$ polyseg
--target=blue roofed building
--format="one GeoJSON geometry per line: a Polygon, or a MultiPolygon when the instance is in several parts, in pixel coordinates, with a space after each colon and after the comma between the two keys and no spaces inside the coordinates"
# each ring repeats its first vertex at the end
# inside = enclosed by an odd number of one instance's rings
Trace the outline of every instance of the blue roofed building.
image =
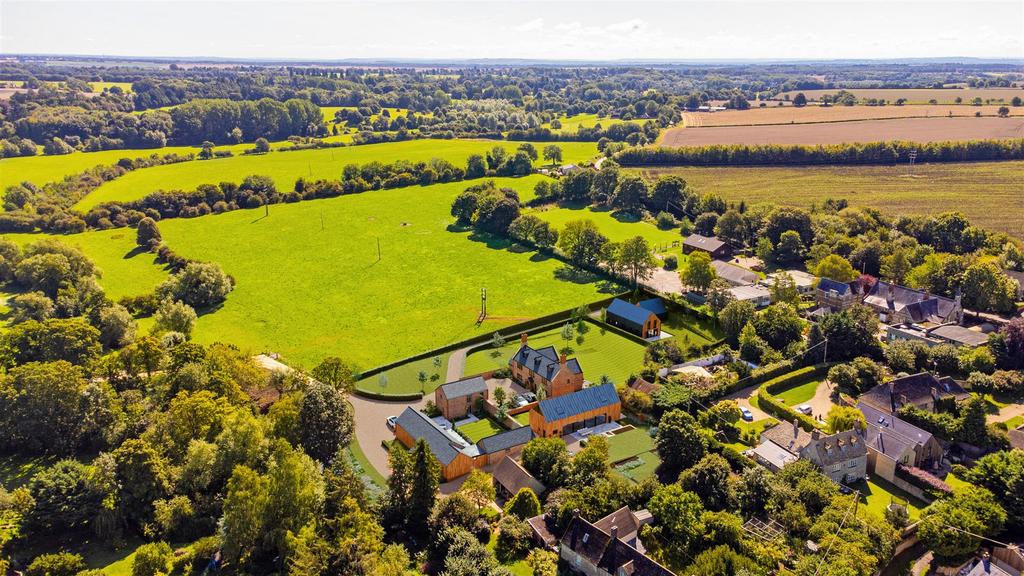
{"type": "Polygon", "coordinates": [[[613,383],[588,388],[566,395],[540,401],[530,412],[530,426],[537,437],[558,437],[570,434],[582,429],[589,428],[617,420],[621,415],[621,403],[613,383]]]}
{"type": "Polygon", "coordinates": [[[611,303],[606,310],[606,322],[611,325],[617,327],[642,338],[658,337],[661,332],[662,322],[657,313],[647,308],[616,298],[611,303]]]}

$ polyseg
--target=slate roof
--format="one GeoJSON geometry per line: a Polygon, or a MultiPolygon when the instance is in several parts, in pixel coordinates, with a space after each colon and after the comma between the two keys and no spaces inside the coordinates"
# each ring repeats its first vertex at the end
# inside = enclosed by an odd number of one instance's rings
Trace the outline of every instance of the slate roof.
{"type": "Polygon", "coordinates": [[[662,387],[655,383],[650,382],[639,376],[630,384],[631,388],[639,392],[642,392],[649,395],[662,387]]]}
{"type": "Polygon", "coordinates": [[[955,380],[949,377],[937,378],[929,372],[923,372],[906,376],[878,385],[864,393],[858,400],[879,410],[890,412],[895,410],[899,407],[898,402],[905,397],[907,402],[914,405],[929,402],[932,398],[932,389],[936,390],[940,397],[952,397],[958,399],[966,397],[967,393],[955,380]]]}
{"type": "Polygon", "coordinates": [[[956,308],[956,302],[951,299],[879,280],[870,289],[864,298],[864,303],[881,310],[888,310],[894,312],[905,311],[914,322],[923,322],[944,323],[955,316],[956,308]],[[891,294],[892,302],[888,301],[891,294]]]}
{"type": "Polygon", "coordinates": [[[638,302],[638,306],[647,310],[659,316],[667,314],[667,309],[662,298],[652,298],[638,302]]]}
{"type": "Polygon", "coordinates": [[[473,377],[444,384],[439,388],[444,392],[445,397],[450,399],[485,392],[487,388],[485,380],[479,376],[473,377]]]}
{"type": "Polygon", "coordinates": [[[434,455],[443,466],[451,463],[465,446],[459,446],[432,420],[421,412],[411,407],[407,407],[396,420],[396,428],[400,426],[404,430],[415,440],[424,439],[434,455]]]}
{"type": "Polygon", "coordinates": [[[748,301],[759,300],[763,298],[770,298],[771,292],[769,289],[761,285],[752,285],[735,286],[727,290],[737,301],[748,301]]]}
{"type": "MultiPolygon", "coordinates": [[[[535,349],[524,343],[510,361],[510,365],[514,362],[520,363],[528,370],[549,381],[559,372],[559,356],[553,345],[539,349],[535,349]]],[[[567,360],[567,368],[571,374],[581,374],[582,370],[577,359],[573,358],[567,360]]]]}
{"type": "Polygon", "coordinates": [[[529,488],[539,497],[547,488],[513,459],[507,456],[496,465],[492,475],[495,482],[497,482],[510,493],[514,495],[522,488],[529,488]]]}
{"type": "Polygon", "coordinates": [[[770,428],[765,430],[761,434],[762,443],[766,440],[773,442],[784,449],[796,454],[811,442],[811,435],[794,423],[782,422],[770,428]]]}
{"type": "Polygon", "coordinates": [[[611,302],[606,311],[608,316],[614,316],[618,319],[636,330],[642,330],[644,324],[650,317],[653,312],[649,310],[621,299],[616,298],[611,302]]]}
{"type": "Polygon", "coordinates": [[[562,396],[541,400],[536,407],[547,423],[560,420],[603,407],[613,405],[620,402],[618,395],[613,384],[606,384],[587,388],[562,396]]]}
{"type": "Polygon", "coordinates": [[[719,260],[714,260],[710,263],[716,272],[717,276],[734,285],[742,285],[753,284],[759,281],[759,276],[754,272],[727,262],[719,260]]]}
{"type": "Polygon", "coordinates": [[[812,440],[800,453],[823,467],[866,456],[866,449],[864,440],[856,430],[849,430],[830,435],[822,435],[815,439],[812,434],[812,440]]]}
{"type": "Polygon", "coordinates": [[[899,461],[903,455],[913,449],[915,442],[904,436],[896,432],[892,428],[881,426],[869,425],[866,433],[865,442],[866,446],[873,449],[895,461],[899,461]]]}
{"type": "Polygon", "coordinates": [[[683,245],[693,248],[703,250],[709,252],[714,252],[727,245],[726,243],[714,236],[709,237],[694,233],[689,236],[683,241],[683,245]]]}
{"type": "Polygon", "coordinates": [[[556,537],[552,534],[545,514],[541,514],[527,520],[536,538],[540,539],[546,547],[552,547],[556,545],[558,541],[556,537]]]}
{"type": "Polygon", "coordinates": [[[763,460],[769,463],[777,469],[781,469],[786,465],[797,460],[797,456],[769,439],[765,439],[754,448],[753,452],[763,460]]]}
{"type": "Polygon", "coordinates": [[[524,426],[515,429],[504,431],[482,439],[476,444],[481,454],[490,454],[525,444],[534,438],[533,430],[528,426],[524,426]]]}
{"type": "Polygon", "coordinates": [[[579,516],[573,518],[561,540],[561,545],[571,549],[591,563],[609,574],[620,574],[620,570],[631,576],[674,576],[673,573],[619,538],[613,538],[608,534],[579,516]]]}
{"type": "Polygon", "coordinates": [[[846,295],[852,290],[849,284],[823,277],[818,281],[817,289],[828,292],[836,292],[841,295],[846,295]]]}
{"type": "MultiPolygon", "coordinates": [[[[888,413],[879,410],[862,402],[858,402],[857,407],[865,416],[868,427],[868,432],[867,436],[869,445],[872,444],[872,428],[887,428],[892,434],[897,435],[913,445],[923,445],[932,439],[932,434],[888,413]]],[[[886,434],[883,440],[890,438],[890,434],[886,434]]]]}

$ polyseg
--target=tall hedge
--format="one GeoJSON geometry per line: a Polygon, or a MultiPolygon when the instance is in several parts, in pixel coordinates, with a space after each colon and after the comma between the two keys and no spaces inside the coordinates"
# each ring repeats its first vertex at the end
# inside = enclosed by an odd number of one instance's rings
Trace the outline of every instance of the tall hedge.
{"type": "Polygon", "coordinates": [[[1024,139],[1008,140],[986,140],[921,143],[902,141],[824,145],[779,145],[775,144],[753,145],[742,144],[689,147],[650,147],[628,148],[613,156],[614,160],[623,166],[664,165],[668,166],[791,165],[866,165],[889,164],[908,161],[910,152],[917,151],[916,162],[943,162],[1024,159],[1024,139]]]}

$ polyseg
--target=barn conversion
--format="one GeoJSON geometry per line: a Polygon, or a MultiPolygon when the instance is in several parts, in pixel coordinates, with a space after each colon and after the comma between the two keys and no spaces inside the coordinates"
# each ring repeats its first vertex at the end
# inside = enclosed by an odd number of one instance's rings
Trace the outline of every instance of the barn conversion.
{"type": "Polygon", "coordinates": [[[613,383],[588,388],[566,395],[541,401],[530,412],[530,425],[536,435],[540,437],[564,436],[580,430],[616,420],[621,416],[621,403],[613,383]]]}

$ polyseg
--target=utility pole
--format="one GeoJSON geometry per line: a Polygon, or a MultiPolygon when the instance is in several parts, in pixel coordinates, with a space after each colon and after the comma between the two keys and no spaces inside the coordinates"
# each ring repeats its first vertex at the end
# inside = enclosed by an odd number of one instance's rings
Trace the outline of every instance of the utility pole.
{"type": "Polygon", "coordinates": [[[908,176],[912,175],[913,166],[917,156],[917,150],[915,149],[909,152],[908,176]]]}
{"type": "Polygon", "coordinates": [[[828,340],[829,339],[825,338],[824,343],[824,354],[823,363],[827,363],[827,346],[828,340]]]}

